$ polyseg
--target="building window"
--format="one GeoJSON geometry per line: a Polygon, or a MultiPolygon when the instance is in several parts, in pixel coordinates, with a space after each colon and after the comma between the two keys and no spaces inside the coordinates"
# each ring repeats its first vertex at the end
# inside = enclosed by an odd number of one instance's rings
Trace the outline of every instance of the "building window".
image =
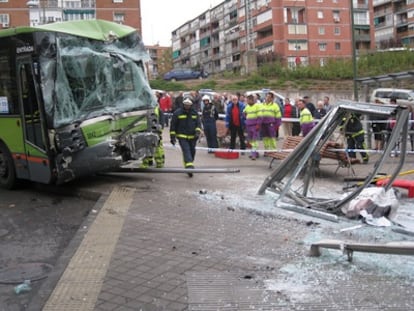
{"type": "Polygon", "coordinates": [[[291,51],[297,51],[308,50],[308,48],[307,41],[303,40],[289,40],[288,43],[288,50],[291,51]]]}
{"type": "Polygon", "coordinates": [[[341,50],[341,43],[337,42],[335,44],[335,50],[341,50]]]}
{"type": "Polygon", "coordinates": [[[319,35],[324,35],[325,33],[325,27],[319,27],[318,30],[319,35]]]}
{"type": "Polygon", "coordinates": [[[10,21],[9,16],[9,14],[0,14],[0,24],[3,24],[3,27],[7,27],[5,25],[7,24],[8,26],[10,21]]]}
{"type": "Polygon", "coordinates": [[[341,34],[340,27],[335,27],[334,30],[334,34],[336,35],[340,35],[341,34]]]}
{"type": "Polygon", "coordinates": [[[121,0],[113,0],[113,3],[122,3],[125,1],[121,0]]]}
{"type": "Polygon", "coordinates": [[[7,3],[9,1],[7,0],[0,0],[0,3],[7,3]]]}
{"type": "Polygon", "coordinates": [[[326,60],[324,58],[320,58],[322,59],[319,59],[319,63],[321,67],[324,67],[326,63],[326,60]]]}
{"type": "Polygon", "coordinates": [[[339,23],[340,21],[340,15],[339,11],[333,11],[333,20],[335,23],[339,23]]]}
{"type": "Polygon", "coordinates": [[[119,23],[124,23],[125,18],[125,14],[123,13],[114,13],[113,20],[114,22],[119,23]]]}
{"type": "Polygon", "coordinates": [[[327,45],[326,43],[319,43],[318,46],[319,46],[319,50],[322,51],[326,51],[327,45]]]}
{"type": "Polygon", "coordinates": [[[323,13],[323,11],[318,11],[317,14],[317,18],[319,19],[323,19],[324,18],[323,13]]]}

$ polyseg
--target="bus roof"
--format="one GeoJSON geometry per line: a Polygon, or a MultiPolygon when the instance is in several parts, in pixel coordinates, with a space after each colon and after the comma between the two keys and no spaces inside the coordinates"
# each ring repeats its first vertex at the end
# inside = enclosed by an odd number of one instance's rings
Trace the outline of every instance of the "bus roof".
{"type": "Polygon", "coordinates": [[[78,21],[70,21],[46,24],[33,27],[27,26],[21,26],[0,31],[0,37],[6,37],[24,33],[31,33],[41,31],[47,31],[65,33],[87,38],[104,41],[108,39],[108,34],[114,35],[121,38],[137,30],[131,27],[103,20],[80,20],[78,21]]]}

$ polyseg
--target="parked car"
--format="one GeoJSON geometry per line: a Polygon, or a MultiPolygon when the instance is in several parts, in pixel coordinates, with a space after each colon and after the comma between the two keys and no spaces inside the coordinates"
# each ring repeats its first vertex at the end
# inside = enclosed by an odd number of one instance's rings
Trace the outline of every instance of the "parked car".
{"type": "Polygon", "coordinates": [[[397,100],[397,104],[402,105],[409,105],[414,106],[414,91],[409,89],[382,88],[379,88],[372,91],[370,99],[371,102],[375,102],[377,100],[381,101],[382,103],[389,104],[391,98],[396,98],[397,100]]]}
{"type": "Polygon", "coordinates": [[[183,80],[194,79],[199,79],[206,78],[208,77],[208,73],[204,71],[200,71],[189,69],[174,69],[164,74],[164,80],[171,81],[183,80]]]}

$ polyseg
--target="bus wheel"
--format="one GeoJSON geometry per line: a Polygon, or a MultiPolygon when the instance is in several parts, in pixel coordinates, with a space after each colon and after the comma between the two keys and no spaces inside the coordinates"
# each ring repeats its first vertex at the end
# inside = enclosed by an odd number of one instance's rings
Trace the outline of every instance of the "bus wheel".
{"type": "Polygon", "coordinates": [[[13,160],[10,153],[6,147],[1,143],[0,144],[0,188],[9,189],[13,189],[16,185],[16,175],[14,167],[13,160]]]}

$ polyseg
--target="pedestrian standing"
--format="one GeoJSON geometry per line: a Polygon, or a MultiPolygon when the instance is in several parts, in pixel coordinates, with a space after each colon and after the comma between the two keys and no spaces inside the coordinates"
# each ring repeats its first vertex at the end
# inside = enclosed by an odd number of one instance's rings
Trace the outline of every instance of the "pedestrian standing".
{"type": "Polygon", "coordinates": [[[315,105],[310,101],[310,97],[309,96],[305,96],[304,95],[303,100],[307,109],[309,110],[312,115],[313,116],[314,116],[316,109],[315,105]]]}
{"type": "Polygon", "coordinates": [[[260,127],[259,117],[261,104],[256,102],[255,96],[252,94],[247,96],[247,105],[244,110],[244,114],[246,121],[245,120],[246,125],[247,137],[248,141],[250,144],[252,149],[251,153],[249,157],[253,160],[256,160],[260,154],[257,151],[258,147],[258,143],[260,127]]]}
{"type": "MultiPolygon", "coordinates": [[[[284,118],[289,119],[296,118],[297,116],[298,115],[292,116],[294,115],[294,111],[296,108],[291,104],[290,99],[286,97],[284,103],[283,110],[283,114],[284,118]]],[[[293,121],[291,120],[284,120],[282,123],[282,128],[285,136],[292,136],[293,132],[293,121]]]]}
{"type": "Polygon", "coordinates": [[[311,113],[308,108],[307,108],[303,99],[298,99],[297,102],[297,106],[300,111],[300,115],[299,119],[302,135],[304,137],[310,132],[315,125],[313,117],[311,113]]]}
{"type": "Polygon", "coordinates": [[[213,97],[212,103],[215,107],[218,114],[223,114],[225,113],[224,104],[221,99],[219,94],[217,92],[213,97]]]}
{"type": "MultiPolygon", "coordinates": [[[[374,139],[375,145],[374,149],[377,151],[382,150],[384,146],[385,138],[385,134],[387,127],[387,118],[382,115],[372,115],[370,116],[372,124],[371,122],[371,124],[372,130],[374,134],[374,139]]],[[[381,102],[378,98],[375,101],[376,104],[383,104],[385,103],[381,102]]]]}
{"type": "Polygon", "coordinates": [[[202,98],[203,104],[203,108],[202,112],[201,119],[203,126],[204,132],[207,142],[207,147],[209,148],[208,153],[213,153],[214,151],[209,149],[218,148],[217,133],[216,121],[218,118],[218,112],[213,104],[210,99],[209,95],[204,95],[202,98]]]}
{"type": "Polygon", "coordinates": [[[270,92],[266,94],[265,101],[261,106],[260,114],[259,115],[261,126],[261,132],[264,148],[266,150],[276,150],[276,134],[281,123],[282,115],[278,104],[274,102],[274,93],[270,92]]]}
{"type": "MultiPolygon", "coordinates": [[[[177,138],[181,148],[183,156],[184,167],[187,169],[194,169],[194,162],[196,151],[196,144],[201,132],[201,125],[199,116],[196,110],[192,109],[193,101],[186,97],[183,102],[183,107],[176,110],[172,116],[170,128],[170,143],[175,146],[177,138]]],[[[192,177],[193,173],[188,173],[188,177],[192,177]]]]}
{"type": "Polygon", "coordinates": [[[165,93],[161,93],[161,95],[159,101],[159,106],[164,115],[164,122],[163,126],[165,125],[167,128],[169,125],[169,117],[172,110],[172,99],[170,95],[166,92],[165,93]]]}
{"type": "Polygon", "coordinates": [[[230,132],[230,149],[235,149],[236,142],[236,138],[239,138],[240,145],[240,149],[244,150],[246,147],[245,137],[244,135],[245,121],[243,116],[243,112],[245,107],[243,103],[239,102],[239,99],[237,95],[231,95],[231,102],[228,103],[226,109],[226,116],[225,120],[227,132],[230,132]]]}
{"type": "Polygon", "coordinates": [[[329,111],[332,110],[333,106],[330,104],[330,100],[329,96],[324,96],[323,101],[324,109],[326,110],[326,114],[327,113],[331,112],[329,111]]]}
{"type": "Polygon", "coordinates": [[[183,101],[184,99],[183,95],[183,91],[179,91],[178,95],[175,98],[173,104],[172,112],[175,112],[178,108],[182,108],[183,106],[183,101]]]}
{"type": "Polygon", "coordinates": [[[317,104],[314,116],[315,119],[322,119],[327,113],[326,109],[324,107],[324,102],[321,100],[320,99],[317,103],[317,104]]]}

